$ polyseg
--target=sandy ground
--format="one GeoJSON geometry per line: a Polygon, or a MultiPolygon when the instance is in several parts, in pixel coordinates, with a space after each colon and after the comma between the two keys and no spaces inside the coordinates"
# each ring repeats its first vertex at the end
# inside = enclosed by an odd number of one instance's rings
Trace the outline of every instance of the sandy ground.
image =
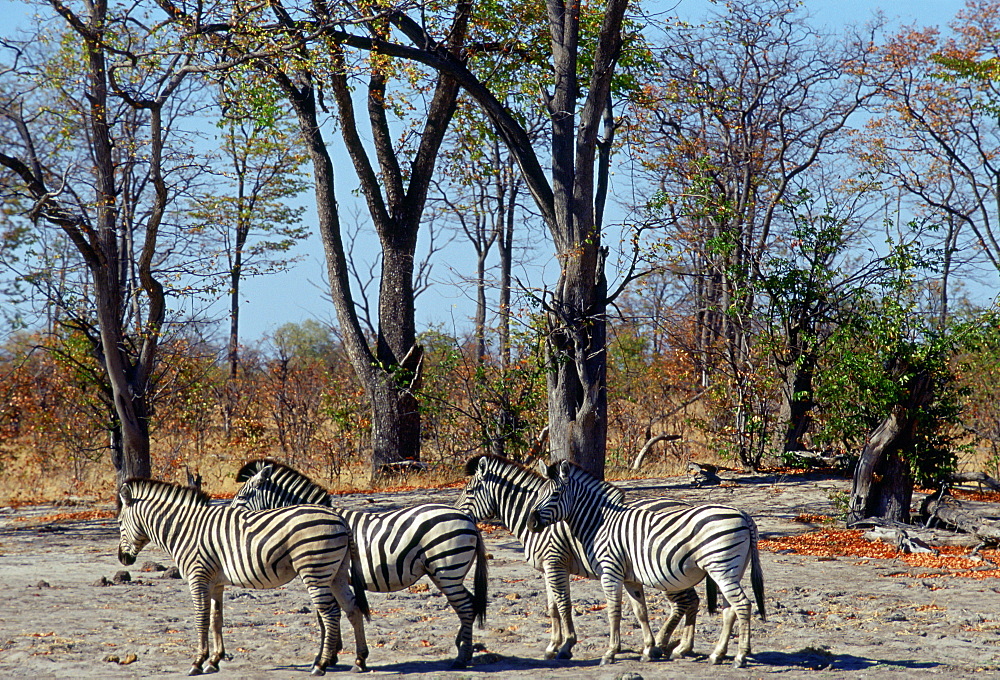
{"type": "MultiPolygon", "coordinates": [[[[657,678],[903,678],[931,674],[952,678],[1000,676],[1000,579],[914,579],[902,560],[830,559],[764,552],[762,556],[767,593],[768,620],[753,619],[753,654],[746,669],[709,665],[706,658],[717,636],[720,617],[700,613],[695,647],[698,657],[643,664],[638,659],[641,640],[632,619],[623,624],[624,650],[614,666],[597,665],[608,639],[602,596],[595,581],[574,580],[573,591],[579,639],[572,661],[543,661],[541,656],[549,635],[541,576],[522,561],[519,544],[504,529],[489,533],[491,598],[486,629],[476,631],[477,653],[469,670],[448,671],[458,620],[435,587],[393,594],[369,594],[374,616],[366,631],[371,650],[369,675],[426,678],[622,679],[657,678]]],[[[68,521],[40,520],[75,508],[34,507],[0,511],[0,678],[168,678],[186,674],[195,648],[193,612],[185,583],[158,572],[142,572],[137,568],[146,560],[171,566],[169,558],[152,547],[142,553],[128,584],[102,585],[124,569],[116,560],[117,530],[114,520],[68,521]]],[[[280,590],[227,589],[225,638],[233,660],[223,664],[219,678],[304,678],[318,646],[317,630],[306,592],[297,581],[280,590]]],[[[728,475],[735,487],[694,489],[681,478],[620,483],[635,497],[657,493],[696,502],[720,502],[749,510],[766,538],[808,531],[810,526],[792,521],[798,514],[835,514],[829,494],[848,489],[848,481],[816,474],[792,477],[728,475]]],[[[345,507],[387,508],[430,500],[453,502],[457,490],[342,496],[345,507]]],[[[344,652],[329,674],[346,674],[352,654],[344,652]]],[[[651,593],[651,612],[662,621],[662,599],[651,593]]]]}

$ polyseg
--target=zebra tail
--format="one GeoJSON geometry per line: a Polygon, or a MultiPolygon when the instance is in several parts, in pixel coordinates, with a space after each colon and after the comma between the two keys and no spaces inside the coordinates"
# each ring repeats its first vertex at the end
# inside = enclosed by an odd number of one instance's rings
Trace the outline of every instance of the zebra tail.
{"type": "Polygon", "coordinates": [[[710,576],[706,576],[706,603],[709,614],[715,614],[717,610],[718,598],[718,587],[715,581],[710,576]]]}
{"type": "Polygon", "coordinates": [[[367,597],[365,583],[360,567],[360,557],[356,542],[353,535],[353,531],[349,531],[350,573],[351,583],[357,606],[364,616],[366,621],[370,622],[371,618],[370,606],[367,597]]]}
{"type": "Polygon", "coordinates": [[[750,569],[751,585],[757,605],[759,614],[762,621],[766,621],[766,614],[764,596],[764,585],[758,547],[756,527],[754,527],[751,544],[751,562],[750,569]]]}
{"type": "Polygon", "coordinates": [[[473,609],[476,620],[480,629],[485,628],[486,613],[488,602],[488,568],[487,557],[484,539],[477,528],[476,566],[474,576],[473,609]]]}

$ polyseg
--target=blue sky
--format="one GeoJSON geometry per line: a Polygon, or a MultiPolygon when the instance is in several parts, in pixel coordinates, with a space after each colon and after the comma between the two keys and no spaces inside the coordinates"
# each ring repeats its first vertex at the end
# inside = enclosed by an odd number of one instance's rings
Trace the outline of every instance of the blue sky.
{"type": "MultiPolygon", "coordinates": [[[[252,342],[287,322],[299,323],[310,318],[331,322],[335,319],[332,305],[326,297],[325,265],[319,237],[315,234],[296,250],[303,259],[288,272],[244,281],[241,317],[241,334],[245,342],[252,342]]],[[[438,324],[447,332],[460,332],[469,326],[469,319],[474,308],[473,293],[469,286],[453,285],[459,275],[471,272],[474,260],[470,249],[452,245],[435,263],[432,278],[438,283],[417,300],[418,329],[438,324]]],[[[848,23],[862,23],[880,8],[893,23],[945,26],[965,4],[958,0],[910,0],[893,2],[886,0],[804,0],[817,25],[835,29],[848,23]]],[[[351,193],[357,183],[349,164],[339,148],[337,187],[342,213],[356,200],[351,193]]],[[[674,13],[689,21],[700,21],[713,6],[708,0],[679,0],[662,3],[665,11],[674,8],[674,13]]],[[[0,0],[0,36],[25,20],[25,3],[0,0]]],[[[552,278],[556,269],[548,254],[551,249],[547,242],[539,246],[546,258],[531,275],[552,278]]],[[[306,224],[314,224],[314,213],[311,209],[306,212],[306,224]]],[[[422,237],[420,249],[426,249],[426,238],[422,237]]]]}
{"type": "MultiPolygon", "coordinates": [[[[291,272],[245,283],[246,299],[242,315],[246,339],[254,338],[289,321],[298,322],[311,317],[323,320],[333,320],[332,304],[323,298],[323,273],[325,266],[317,237],[302,246],[306,258],[291,272]]],[[[834,28],[850,23],[862,23],[880,8],[893,23],[945,26],[965,4],[962,0],[908,0],[904,2],[861,0],[805,0],[805,5],[815,17],[817,24],[834,28]]],[[[442,283],[419,298],[417,302],[418,329],[440,324],[446,332],[456,332],[468,327],[474,308],[473,291],[467,286],[449,285],[442,283]]],[[[472,271],[473,257],[471,249],[456,248],[449,249],[446,261],[435,263],[434,276],[436,280],[455,280],[456,275],[448,270],[452,266],[466,273],[472,271]]],[[[675,12],[691,22],[705,17],[712,4],[706,0],[678,0],[675,12]]],[[[344,201],[355,180],[344,163],[345,171],[337,178],[338,190],[344,201]]],[[[551,275],[555,266],[552,262],[544,266],[546,275],[551,275]]],[[[546,255],[551,249],[547,242],[541,246],[546,255]]],[[[663,2],[665,8],[672,5],[663,2]]]]}

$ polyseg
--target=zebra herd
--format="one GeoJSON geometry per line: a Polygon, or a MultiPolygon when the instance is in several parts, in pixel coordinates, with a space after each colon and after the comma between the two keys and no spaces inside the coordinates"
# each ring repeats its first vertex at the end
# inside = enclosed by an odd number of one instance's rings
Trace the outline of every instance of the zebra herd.
{"type": "Polygon", "coordinates": [[[696,506],[661,498],[626,505],[622,491],[565,462],[547,467],[542,474],[503,458],[485,454],[467,462],[468,480],[456,507],[431,502],[389,512],[365,512],[334,508],[326,490],[292,468],[270,460],[251,460],[236,475],[242,486],[228,507],[214,505],[198,490],[153,480],[129,479],[118,492],[119,560],[128,566],[150,541],[172,556],[191,591],[200,644],[189,674],[217,671],[226,654],[222,637],[222,597],[224,585],[272,589],[300,576],[316,608],[321,640],[311,673],[322,676],[342,648],[339,617],[342,609],[354,629],[356,652],[353,670],[364,671],[368,655],[363,621],[370,616],[366,592],[391,592],[407,588],[426,575],[445,596],[460,620],[453,668],[464,668],[472,661],[472,623],[485,620],[488,582],[486,549],[476,522],[496,518],[523,543],[526,560],[544,576],[552,632],[545,658],[570,658],[576,640],[570,597],[570,575],[599,579],[606,599],[611,641],[600,663],[613,663],[620,648],[621,591],[625,590],[643,632],[643,660],[691,653],[699,599],[693,587],[708,576],[709,610],[714,608],[714,587],[726,598],[721,636],[709,658],[714,665],[723,661],[734,623],[739,620],[739,646],[733,665],[742,668],[750,651],[750,601],[739,582],[748,567],[759,614],[765,616],[755,522],[746,513],[721,505],[696,506]],[[672,613],[655,639],[649,625],[644,587],[664,591],[672,613]],[[683,619],[685,628],[680,642],[669,639],[683,619]],[[473,592],[463,584],[474,564],[473,592]]]}

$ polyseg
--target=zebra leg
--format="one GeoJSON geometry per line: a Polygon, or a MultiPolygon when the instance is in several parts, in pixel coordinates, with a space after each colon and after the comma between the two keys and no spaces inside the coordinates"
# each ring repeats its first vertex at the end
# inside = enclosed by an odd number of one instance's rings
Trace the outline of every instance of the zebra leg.
{"type": "Polygon", "coordinates": [[[199,641],[198,652],[193,661],[188,675],[200,675],[204,672],[201,666],[209,655],[208,638],[208,633],[210,617],[208,585],[204,579],[192,576],[189,583],[189,589],[195,609],[195,618],[199,641]]]}
{"type": "Polygon", "coordinates": [[[343,648],[340,623],[341,611],[335,600],[330,604],[330,611],[325,613],[317,609],[316,613],[321,639],[321,647],[313,661],[313,673],[319,675],[317,669],[324,669],[330,664],[336,662],[337,656],[343,648]],[[328,657],[324,663],[324,655],[328,657]],[[332,652],[327,651],[332,649],[332,652]]]}
{"type": "Polygon", "coordinates": [[[738,651],[734,658],[733,668],[742,668],[746,666],[746,658],[751,653],[750,632],[750,624],[752,608],[751,603],[747,597],[744,602],[740,602],[735,605],[739,622],[739,646],[738,651]]]}
{"type": "Polygon", "coordinates": [[[601,665],[614,664],[615,656],[620,652],[621,646],[620,626],[621,620],[622,580],[613,576],[606,571],[601,576],[601,584],[605,594],[607,605],[607,611],[610,633],[609,647],[601,659],[601,665]]]}
{"type": "Polygon", "coordinates": [[[460,583],[455,583],[452,579],[448,582],[436,575],[428,574],[429,578],[447,598],[460,620],[460,628],[455,640],[457,651],[457,656],[450,668],[454,670],[466,668],[473,655],[472,645],[473,635],[473,625],[475,617],[472,594],[460,583]]]}
{"type": "Polygon", "coordinates": [[[577,641],[572,615],[569,575],[565,569],[556,567],[547,567],[544,572],[550,618],[552,627],[550,643],[545,652],[545,659],[572,659],[572,649],[577,641]]]}
{"type": "Polygon", "coordinates": [[[719,642],[709,658],[712,664],[721,664],[728,649],[728,643],[735,621],[739,617],[739,647],[733,663],[734,668],[741,668],[745,666],[747,657],[750,652],[750,626],[751,604],[741,587],[734,596],[726,595],[729,605],[723,611],[723,624],[719,642]]]}
{"type": "Polygon", "coordinates": [[[210,593],[210,625],[213,636],[214,653],[209,658],[205,673],[213,673],[218,671],[221,660],[227,659],[224,644],[222,631],[223,625],[223,602],[224,584],[213,584],[210,593]]]}
{"type": "MultiPolygon", "coordinates": [[[[369,649],[365,636],[364,621],[365,615],[359,606],[351,587],[348,575],[350,563],[350,559],[345,559],[340,572],[333,582],[333,594],[339,607],[346,615],[354,631],[356,657],[351,672],[364,672],[366,668],[366,661],[369,655],[369,649]]],[[[337,621],[338,637],[339,635],[339,615],[337,621]]]]}
{"type": "Polygon", "coordinates": [[[691,654],[693,646],[694,631],[699,603],[699,598],[695,589],[691,588],[683,591],[667,593],[666,597],[671,603],[671,615],[659,633],[657,644],[668,658],[674,655],[679,656],[685,656],[691,654]],[[669,640],[681,618],[685,618],[685,624],[682,636],[678,641],[669,640]]]}
{"type": "Polygon", "coordinates": [[[661,658],[661,651],[655,642],[649,622],[647,605],[642,584],[625,584],[625,590],[629,597],[633,611],[641,627],[643,639],[642,661],[649,661],[661,658]]]}

